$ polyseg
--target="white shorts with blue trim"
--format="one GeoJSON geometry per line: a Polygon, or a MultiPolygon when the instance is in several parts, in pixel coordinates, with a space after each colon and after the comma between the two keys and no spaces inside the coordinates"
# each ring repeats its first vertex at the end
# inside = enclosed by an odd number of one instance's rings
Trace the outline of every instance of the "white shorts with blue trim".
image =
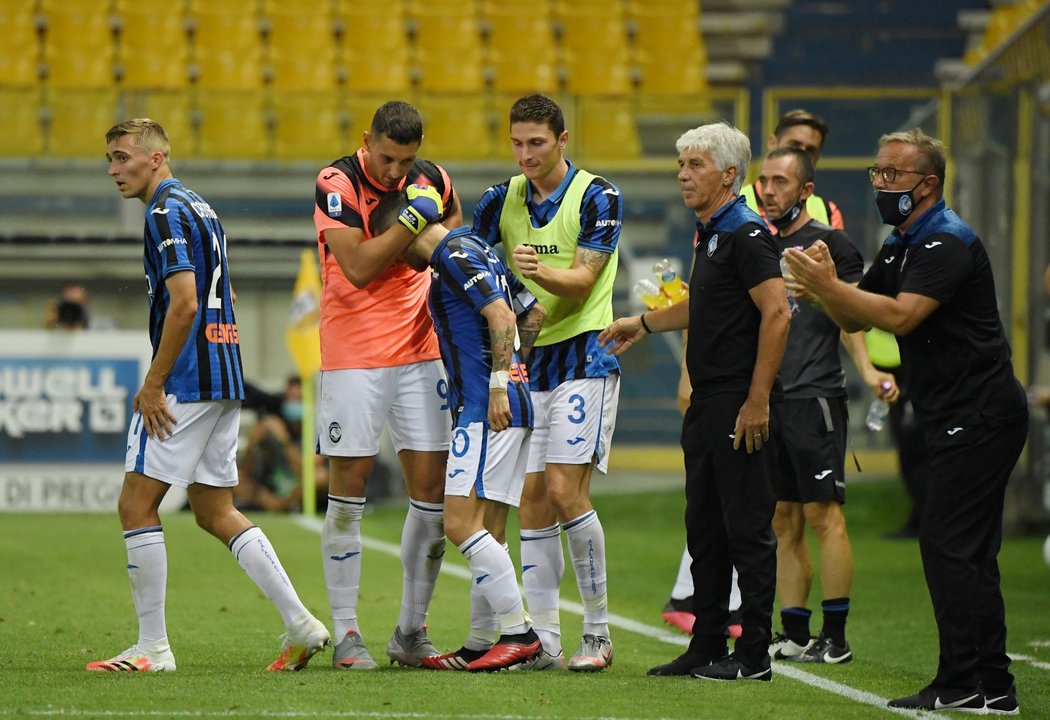
{"type": "Polygon", "coordinates": [[[395,450],[444,451],[448,448],[451,419],[447,397],[448,385],[441,361],[435,360],[384,368],[352,369],[325,371],[321,373],[316,431],[321,455],[343,457],[371,457],[378,454],[384,425],[388,425],[395,450]]]}
{"type": "Polygon", "coordinates": [[[533,391],[531,395],[534,409],[534,430],[532,435],[527,473],[543,472],[548,463],[586,465],[593,461],[597,469],[603,473],[607,472],[608,456],[615,427],[619,389],[619,375],[614,374],[603,378],[590,378],[567,380],[551,391],[533,391]]]}
{"type": "Polygon", "coordinates": [[[172,435],[163,440],[149,437],[145,431],[141,413],[135,412],[131,420],[128,436],[125,471],[138,473],[174,486],[186,488],[193,483],[217,487],[232,487],[238,484],[237,451],[241,404],[239,400],[202,401],[180,403],[174,395],[167,395],[168,409],[177,421],[172,427],[172,435]]]}
{"type": "Polygon", "coordinates": [[[527,428],[511,427],[497,433],[489,431],[486,423],[476,422],[464,427],[454,427],[446,470],[445,495],[468,497],[473,489],[478,498],[499,502],[514,507],[519,506],[524,482],[531,430],[527,428]]]}

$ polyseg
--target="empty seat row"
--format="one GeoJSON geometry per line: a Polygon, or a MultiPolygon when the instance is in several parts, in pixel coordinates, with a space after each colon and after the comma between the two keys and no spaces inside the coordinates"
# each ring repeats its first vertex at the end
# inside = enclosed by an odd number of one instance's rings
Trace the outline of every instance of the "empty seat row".
{"type": "Polygon", "coordinates": [[[331,90],[339,88],[360,92],[404,92],[412,88],[435,92],[556,92],[560,90],[579,94],[696,93],[705,89],[705,57],[699,29],[699,5],[693,0],[549,0],[524,4],[507,0],[396,0],[386,3],[345,0],[295,3],[261,0],[257,3],[191,0],[181,4],[156,0],[37,0],[0,0],[0,85],[29,87],[44,79],[49,86],[181,89],[190,86],[220,89],[256,89],[267,85],[286,90],[331,90]]]}
{"type": "MultiPolygon", "coordinates": [[[[113,124],[129,117],[149,117],[163,124],[171,139],[174,158],[199,158],[225,160],[325,161],[351,152],[360,146],[374,112],[387,96],[340,95],[326,92],[296,92],[276,93],[265,91],[124,92],[111,89],[67,90],[57,94],[36,88],[0,88],[0,156],[25,157],[101,158],[104,154],[104,134],[113,124]]],[[[509,153],[505,118],[514,96],[477,95],[455,97],[427,96],[416,101],[425,122],[424,156],[443,162],[507,160],[509,153]]],[[[591,160],[630,160],[640,156],[640,145],[630,102],[620,99],[596,98],[574,104],[567,117],[574,132],[573,156],[591,160]]]]}

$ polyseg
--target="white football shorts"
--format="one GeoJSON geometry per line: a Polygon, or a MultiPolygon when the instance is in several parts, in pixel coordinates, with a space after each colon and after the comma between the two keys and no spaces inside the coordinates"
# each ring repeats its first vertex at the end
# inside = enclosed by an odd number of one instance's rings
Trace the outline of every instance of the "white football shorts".
{"type": "Polygon", "coordinates": [[[531,393],[534,410],[534,430],[532,434],[527,473],[543,472],[547,463],[586,465],[594,461],[597,469],[603,473],[607,472],[608,456],[615,427],[619,389],[619,375],[614,374],[604,378],[590,378],[567,380],[553,390],[531,393]]]}
{"type": "Polygon", "coordinates": [[[344,457],[371,457],[378,454],[384,424],[388,425],[395,450],[444,451],[448,449],[451,419],[448,401],[448,384],[441,361],[435,360],[385,368],[349,369],[322,372],[317,413],[317,436],[321,455],[344,457]]]}
{"type": "Polygon", "coordinates": [[[499,502],[515,508],[519,505],[524,482],[531,429],[513,426],[498,433],[488,431],[486,423],[476,422],[464,427],[457,427],[453,429],[446,471],[445,495],[468,497],[473,488],[478,498],[499,502]]]}
{"type": "Polygon", "coordinates": [[[232,487],[238,484],[237,451],[241,404],[239,400],[202,401],[180,403],[174,395],[167,395],[168,406],[177,423],[172,426],[172,436],[162,440],[149,437],[145,431],[141,413],[133,413],[129,429],[125,465],[125,472],[135,472],[171,485],[184,488],[194,483],[216,487],[232,487]]]}

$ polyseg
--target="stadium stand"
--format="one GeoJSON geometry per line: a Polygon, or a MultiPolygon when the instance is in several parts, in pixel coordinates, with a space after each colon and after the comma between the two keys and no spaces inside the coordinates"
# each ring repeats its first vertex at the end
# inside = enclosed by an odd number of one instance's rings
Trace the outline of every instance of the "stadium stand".
{"type": "MultiPolygon", "coordinates": [[[[459,97],[429,96],[419,101],[419,109],[424,121],[424,143],[423,156],[429,158],[439,158],[443,161],[475,161],[491,159],[497,152],[493,129],[494,122],[488,101],[484,95],[476,94],[459,97]]],[[[505,113],[505,108],[501,105],[500,112],[505,113]]]]}
{"type": "Polygon", "coordinates": [[[310,92],[285,92],[275,93],[272,100],[274,152],[275,159],[291,162],[330,160],[340,153],[347,144],[344,132],[347,122],[347,116],[340,103],[338,93],[314,91],[310,92]]]}
{"type": "Polygon", "coordinates": [[[419,89],[426,92],[480,93],[485,87],[480,21],[475,3],[456,0],[409,0],[409,15],[412,31],[414,55],[414,72],[419,89]]]}
{"type": "Polygon", "coordinates": [[[149,117],[161,123],[169,137],[175,158],[179,160],[195,156],[197,149],[196,133],[194,127],[194,115],[189,94],[179,90],[150,90],[123,93],[123,116],[128,117],[149,117]]]}
{"type": "Polygon", "coordinates": [[[117,49],[118,75],[122,87],[128,89],[154,89],[175,90],[187,87],[189,80],[189,40],[185,16],[169,3],[158,0],[116,0],[114,17],[118,35],[117,49]]]}
{"type": "Polygon", "coordinates": [[[0,127],[4,128],[0,135],[0,155],[7,157],[36,157],[44,151],[44,134],[41,119],[41,91],[36,87],[0,87],[0,127]]]}
{"type": "Polygon", "coordinates": [[[39,79],[40,63],[39,38],[33,4],[22,0],[0,0],[0,27],[4,28],[0,36],[0,85],[7,87],[34,87],[39,79]]]}
{"type": "Polygon", "coordinates": [[[487,35],[487,63],[490,75],[490,87],[494,92],[522,95],[533,92],[554,93],[558,88],[558,74],[555,61],[557,51],[549,2],[538,2],[527,4],[509,3],[498,0],[485,0],[481,12],[487,35]],[[528,53],[521,52],[521,38],[528,38],[528,53]]]}
{"type": "Polygon", "coordinates": [[[335,91],[338,84],[337,45],[332,16],[327,12],[303,12],[300,6],[274,0],[267,0],[263,10],[267,37],[268,75],[272,88],[281,91],[335,91]]]}
{"type": "Polygon", "coordinates": [[[219,90],[248,90],[261,88],[263,83],[262,46],[259,15],[253,11],[247,13],[243,7],[230,7],[223,3],[200,2],[190,4],[190,16],[193,38],[194,77],[197,87],[219,90]]]}
{"type": "Polygon", "coordinates": [[[577,130],[574,142],[578,144],[581,153],[591,163],[620,163],[641,157],[641,146],[634,114],[629,100],[624,98],[607,97],[592,97],[581,100],[577,105],[575,126],[577,130]]]}
{"type": "Polygon", "coordinates": [[[233,160],[239,159],[250,160],[264,159],[270,155],[268,126],[270,117],[266,111],[263,92],[254,91],[199,90],[196,99],[196,107],[199,118],[198,153],[200,157],[233,160]]]}
{"type": "Polygon", "coordinates": [[[706,68],[706,56],[701,37],[699,4],[693,0],[631,0],[628,7],[633,37],[633,53],[637,74],[637,85],[640,93],[646,95],[667,95],[698,94],[707,91],[706,68]]]}
{"type": "Polygon", "coordinates": [[[114,81],[114,40],[110,12],[99,12],[98,5],[90,0],[41,0],[40,8],[44,26],[43,55],[48,85],[53,88],[102,88],[111,86],[114,81]]]}
{"type": "Polygon", "coordinates": [[[568,92],[581,95],[625,95],[631,90],[629,51],[626,21],[623,3],[591,0],[555,0],[554,13],[559,28],[562,62],[565,74],[563,88],[568,92]]]}
{"type": "Polygon", "coordinates": [[[47,91],[44,104],[46,123],[48,129],[46,149],[48,155],[69,158],[99,158],[104,156],[104,133],[120,119],[117,90],[110,88],[63,88],[65,89],[47,91]]]}
{"type": "Polygon", "coordinates": [[[406,21],[402,4],[398,2],[384,4],[362,2],[351,0],[337,0],[335,11],[342,58],[340,74],[347,90],[356,93],[384,93],[392,96],[407,93],[411,84],[409,65],[409,48],[406,21]]]}

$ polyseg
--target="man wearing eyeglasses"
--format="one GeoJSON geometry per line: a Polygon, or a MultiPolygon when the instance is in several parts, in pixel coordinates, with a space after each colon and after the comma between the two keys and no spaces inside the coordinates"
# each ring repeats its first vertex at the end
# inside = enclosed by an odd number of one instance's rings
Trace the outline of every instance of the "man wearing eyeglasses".
{"type": "Polygon", "coordinates": [[[920,551],[940,638],[940,659],[935,679],[916,694],[889,701],[890,707],[920,710],[952,710],[996,714],[1018,714],[1019,705],[1005,647],[1006,627],[997,556],[1000,547],[1005,486],[1027,439],[1028,415],[1025,391],[1013,373],[1010,349],[998,311],[991,264],[980,238],[944,203],[945,147],[919,129],[883,135],[875,165],[868,170],[881,219],[895,227],[856,288],[838,279],[827,246],[819,242],[803,253],[789,248],[784,255],[795,280],[789,287],[821,302],[827,313],[848,333],[875,325],[898,336],[905,383],[912,389],[914,407],[924,428],[930,473],[919,533],[920,551]]]}

